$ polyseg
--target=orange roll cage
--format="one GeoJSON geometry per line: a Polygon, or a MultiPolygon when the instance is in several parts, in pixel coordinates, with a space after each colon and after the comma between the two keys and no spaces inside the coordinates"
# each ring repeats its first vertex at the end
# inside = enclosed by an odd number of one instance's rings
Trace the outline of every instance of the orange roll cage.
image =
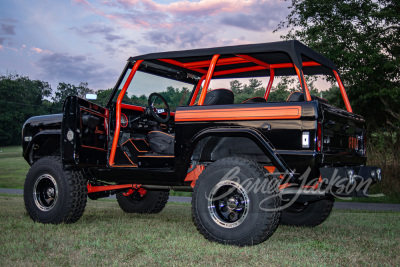
{"type": "MultiPolygon", "coordinates": [[[[225,58],[220,59],[220,55],[216,53],[211,60],[205,60],[194,62],[183,63],[172,59],[157,59],[160,61],[191,70],[204,74],[198,82],[189,105],[194,105],[202,84],[204,81],[204,85],[200,95],[198,105],[203,105],[212,76],[217,76],[269,69],[270,71],[270,77],[264,97],[267,101],[271,90],[275,75],[275,69],[284,68],[292,68],[294,67],[302,88],[306,95],[307,101],[311,101],[311,96],[305,80],[303,70],[300,69],[292,63],[269,64],[248,55],[237,54],[235,57],[225,58]],[[247,67],[243,67],[229,70],[215,71],[216,66],[238,64],[242,63],[253,63],[258,66],[247,67]],[[208,67],[207,71],[202,69],[202,68],[208,67]]],[[[122,104],[122,100],[135,74],[143,60],[137,60],[134,65],[118,97],[116,104],[116,124],[114,136],[109,158],[109,165],[113,166],[119,138],[119,134],[121,126],[120,122],[121,118],[121,107],[125,107],[127,105],[122,104]]],[[[333,73],[338,83],[347,111],[352,113],[352,109],[343,84],[337,72],[333,69],[333,73]]],[[[312,61],[302,62],[302,67],[321,66],[319,63],[312,61]]]]}

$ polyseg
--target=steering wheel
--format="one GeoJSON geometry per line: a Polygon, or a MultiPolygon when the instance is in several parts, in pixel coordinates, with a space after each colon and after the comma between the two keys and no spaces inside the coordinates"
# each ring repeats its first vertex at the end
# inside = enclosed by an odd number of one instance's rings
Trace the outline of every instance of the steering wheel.
{"type": "Polygon", "coordinates": [[[150,112],[150,113],[158,122],[162,123],[166,123],[170,118],[170,109],[168,104],[164,98],[163,97],[163,96],[157,93],[151,93],[148,99],[148,105],[150,112]],[[154,107],[154,104],[157,99],[158,98],[164,103],[165,107],[165,109],[158,109],[154,107]],[[167,114],[165,118],[162,118],[159,114],[159,113],[163,113],[166,112],[166,114],[167,114]]]}

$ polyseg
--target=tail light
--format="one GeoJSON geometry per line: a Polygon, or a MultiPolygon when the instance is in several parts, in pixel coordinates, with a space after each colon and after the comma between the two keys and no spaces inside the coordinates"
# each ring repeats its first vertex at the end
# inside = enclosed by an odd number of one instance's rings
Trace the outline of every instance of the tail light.
{"type": "Polygon", "coordinates": [[[317,152],[321,152],[322,146],[322,131],[321,122],[318,122],[317,125],[317,136],[316,140],[317,148],[317,152]]]}

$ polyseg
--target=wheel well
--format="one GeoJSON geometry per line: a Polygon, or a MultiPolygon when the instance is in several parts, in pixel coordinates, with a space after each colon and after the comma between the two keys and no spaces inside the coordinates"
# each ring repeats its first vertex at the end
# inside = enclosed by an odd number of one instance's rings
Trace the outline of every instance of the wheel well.
{"type": "Polygon", "coordinates": [[[211,136],[202,139],[197,145],[192,158],[197,161],[204,162],[212,162],[223,158],[232,157],[239,157],[246,158],[255,162],[266,163],[272,162],[269,158],[255,142],[249,138],[245,137],[232,137],[211,136]]]}
{"type": "Polygon", "coordinates": [[[41,135],[34,139],[30,148],[29,155],[29,163],[32,164],[39,159],[46,156],[59,156],[61,155],[60,148],[60,135],[41,135]]]}

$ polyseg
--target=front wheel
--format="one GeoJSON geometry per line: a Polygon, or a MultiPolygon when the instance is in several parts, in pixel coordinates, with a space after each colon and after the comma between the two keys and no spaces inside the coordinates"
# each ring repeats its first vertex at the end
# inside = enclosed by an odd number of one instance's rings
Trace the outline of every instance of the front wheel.
{"type": "Polygon", "coordinates": [[[82,215],[86,206],[87,196],[86,180],[80,172],[68,170],[64,170],[61,161],[58,157],[46,157],[40,159],[32,165],[26,177],[24,188],[24,200],[26,209],[30,217],[36,222],[57,224],[60,223],[75,223],[82,215]]]}
{"type": "Polygon", "coordinates": [[[280,216],[280,200],[277,182],[265,176],[263,172],[255,162],[242,158],[226,158],[214,162],[205,169],[196,182],[192,199],[192,218],[199,232],[208,240],[220,243],[241,246],[255,245],[264,241],[270,237],[274,232],[279,224],[280,216]]]}

